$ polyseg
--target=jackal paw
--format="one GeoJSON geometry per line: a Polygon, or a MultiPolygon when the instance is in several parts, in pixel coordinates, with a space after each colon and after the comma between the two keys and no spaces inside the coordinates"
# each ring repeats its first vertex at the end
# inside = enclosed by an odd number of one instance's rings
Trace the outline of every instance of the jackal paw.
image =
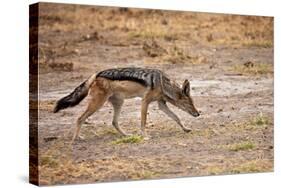
{"type": "Polygon", "coordinates": [[[78,142],[85,141],[85,138],[82,136],[76,136],[78,137],[73,137],[70,141],[70,142],[71,147],[74,143],[78,142]]]}
{"type": "Polygon", "coordinates": [[[86,121],[83,123],[88,125],[92,123],[86,120],[86,121]]]}
{"type": "Polygon", "coordinates": [[[148,133],[143,133],[142,131],[141,136],[142,136],[144,140],[148,140],[152,137],[147,134],[148,133]]]}
{"type": "Polygon", "coordinates": [[[151,137],[147,135],[142,138],[146,141],[151,139],[151,137]]]}
{"type": "Polygon", "coordinates": [[[77,138],[77,140],[82,141],[86,140],[85,139],[85,137],[81,135],[80,134],[77,138]]]}
{"type": "Polygon", "coordinates": [[[183,128],[183,130],[187,133],[191,132],[193,130],[190,128],[183,128]]]}
{"type": "Polygon", "coordinates": [[[72,143],[75,142],[79,141],[77,142],[85,141],[86,140],[84,136],[78,135],[80,136],[75,137],[77,138],[72,138],[72,143]]]}
{"type": "Polygon", "coordinates": [[[134,135],[130,133],[126,133],[122,132],[124,133],[120,133],[121,135],[126,137],[131,136],[132,136],[134,135]]]}

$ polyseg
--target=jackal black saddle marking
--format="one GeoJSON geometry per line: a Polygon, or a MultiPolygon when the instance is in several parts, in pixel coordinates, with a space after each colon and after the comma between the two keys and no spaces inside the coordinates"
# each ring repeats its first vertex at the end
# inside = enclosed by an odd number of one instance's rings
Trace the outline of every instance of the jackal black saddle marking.
{"type": "Polygon", "coordinates": [[[160,77],[162,74],[163,73],[159,70],[155,69],[135,68],[134,67],[130,68],[124,68],[108,69],[100,72],[95,76],[98,77],[103,77],[112,80],[125,80],[134,81],[146,86],[153,88],[159,85],[160,83],[160,77]]]}

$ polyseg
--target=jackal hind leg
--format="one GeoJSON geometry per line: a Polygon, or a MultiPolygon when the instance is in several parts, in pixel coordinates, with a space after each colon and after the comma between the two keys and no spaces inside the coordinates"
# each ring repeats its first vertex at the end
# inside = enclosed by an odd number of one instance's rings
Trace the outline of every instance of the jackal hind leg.
{"type": "Polygon", "coordinates": [[[109,100],[111,103],[113,107],[114,112],[112,124],[118,132],[124,136],[126,136],[131,135],[126,133],[119,127],[119,123],[118,122],[121,111],[122,106],[124,102],[124,100],[113,96],[114,97],[110,97],[109,100]]]}
{"type": "Polygon", "coordinates": [[[165,101],[161,100],[159,102],[158,100],[158,105],[160,110],[164,112],[166,114],[172,119],[186,132],[189,132],[193,129],[185,127],[181,122],[177,115],[171,111],[169,107],[167,105],[165,101]]]}
{"type": "Polygon", "coordinates": [[[146,127],[147,113],[149,104],[151,101],[152,100],[148,97],[146,97],[142,99],[141,112],[141,129],[142,135],[146,141],[147,140],[150,138],[147,134],[146,129],[145,131],[146,127]]]}
{"type": "Polygon", "coordinates": [[[107,97],[106,93],[102,92],[92,92],[91,95],[91,99],[90,97],[89,102],[86,110],[77,120],[76,125],[76,129],[73,136],[71,143],[75,142],[74,141],[78,136],[81,129],[82,124],[86,121],[86,119],[94,113],[101,108],[107,99],[107,97]]]}

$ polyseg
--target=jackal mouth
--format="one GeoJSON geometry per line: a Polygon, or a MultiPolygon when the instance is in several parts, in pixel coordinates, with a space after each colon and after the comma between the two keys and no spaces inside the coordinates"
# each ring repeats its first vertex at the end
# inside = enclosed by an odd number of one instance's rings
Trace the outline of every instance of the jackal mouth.
{"type": "Polygon", "coordinates": [[[199,117],[200,115],[200,113],[198,112],[194,112],[190,114],[194,117],[199,117]]]}

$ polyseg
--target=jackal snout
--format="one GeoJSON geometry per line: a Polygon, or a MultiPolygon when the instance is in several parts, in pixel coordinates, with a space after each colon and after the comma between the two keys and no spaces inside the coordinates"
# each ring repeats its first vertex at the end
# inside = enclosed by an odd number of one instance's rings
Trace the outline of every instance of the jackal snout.
{"type": "Polygon", "coordinates": [[[200,116],[200,113],[198,112],[194,112],[193,111],[192,116],[196,117],[200,116]]]}
{"type": "Polygon", "coordinates": [[[193,103],[193,100],[191,98],[187,98],[189,99],[186,99],[181,102],[183,104],[181,105],[183,110],[186,111],[194,117],[196,117],[200,116],[200,113],[199,112],[195,107],[193,103]]]}

